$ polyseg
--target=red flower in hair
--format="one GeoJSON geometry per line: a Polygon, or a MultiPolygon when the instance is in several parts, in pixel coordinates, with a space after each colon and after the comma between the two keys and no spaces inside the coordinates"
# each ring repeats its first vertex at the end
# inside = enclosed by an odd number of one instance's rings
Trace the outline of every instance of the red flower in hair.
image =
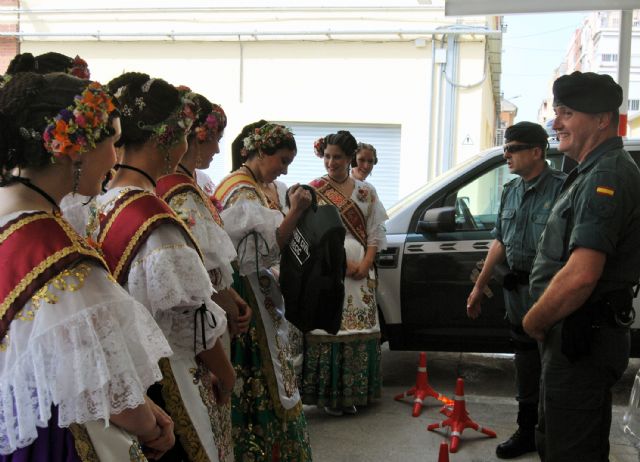
{"type": "Polygon", "coordinates": [[[84,79],[90,79],[90,73],[87,62],[81,58],[77,54],[72,63],[72,65],[68,73],[79,78],[84,79]]]}

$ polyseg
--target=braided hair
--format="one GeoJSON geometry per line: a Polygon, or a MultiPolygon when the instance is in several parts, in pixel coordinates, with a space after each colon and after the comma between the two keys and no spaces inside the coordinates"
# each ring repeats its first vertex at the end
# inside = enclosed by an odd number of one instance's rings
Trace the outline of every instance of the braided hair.
{"type": "Polygon", "coordinates": [[[335,133],[327,135],[323,138],[318,139],[314,144],[314,151],[318,157],[324,157],[324,151],[327,145],[337,145],[345,154],[349,158],[354,158],[358,149],[358,144],[356,140],[350,132],[345,130],[341,130],[335,133]]]}
{"type": "Polygon", "coordinates": [[[127,72],[111,80],[107,86],[117,99],[120,105],[121,115],[122,134],[116,146],[139,147],[151,139],[154,133],[146,127],[162,123],[172,116],[182,105],[182,99],[179,90],[167,82],[161,79],[152,79],[148,74],[135,72],[127,72]]]}
{"type": "Polygon", "coordinates": [[[232,143],[232,171],[237,170],[244,162],[246,158],[242,156],[244,145],[244,139],[257,128],[260,128],[268,123],[266,120],[262,119],[261,120],[254,122],[243,127],[242,131],[240,133],[234,140],[232,143]]]}
{"type": "Polygon", "coordinates": [[[10,172],[16,168],[40,168],[52,163],[52,153],[46,150],[42,138],[43,132],[49,124],[48,119],[52,119],[63,109],[73,104],[75,97],[86,89],[90,82],[62,73],[53,73],[44,75],[28,72],[22,72],[11,77],[0,89],[0,167],[4,184],[11,177],[10,172]]]}
{"type": "Polygon", "coordinates": [[[21,72],[32,72],[40,74],[44,74],[56,72],[62,72],[70,74],[80,78],[89,78],[90,74],[86,62],[78,56],[72,58],[63,54],[55,52],[48,52],[34,57],[31,53],[22,53],[15,56],[9,64],[5,74],[12,75],[21,72]]]}

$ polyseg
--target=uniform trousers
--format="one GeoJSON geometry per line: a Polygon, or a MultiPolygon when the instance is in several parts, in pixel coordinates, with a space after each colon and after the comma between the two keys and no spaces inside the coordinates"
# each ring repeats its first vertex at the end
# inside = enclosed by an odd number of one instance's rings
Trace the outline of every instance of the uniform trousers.
{"type": "Polygon", "coordinates": [[[536,436],[536,443],[542,462],[607,462],[609,453],[609,435],[611,423],[612,403],[611,387],[620,379],[628,364],[630,348],[630,334],[628,328],[609,326],[605,325],[592,329],[590,353],[580,358],[574,362],[570,362],[561,350],[561,337],[563,322],[561,321],[549,330],[542,345],[542,373],[538,428],[536,436]]]}

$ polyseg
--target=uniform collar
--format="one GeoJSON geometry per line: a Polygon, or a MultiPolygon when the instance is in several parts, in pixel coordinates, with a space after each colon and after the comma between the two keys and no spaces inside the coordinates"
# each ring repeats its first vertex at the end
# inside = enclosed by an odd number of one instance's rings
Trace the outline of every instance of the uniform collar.
{"type": "Polygon", "coordinates": [[[522,177],[518,178],[520,184],[522,184],[525,191],[537,189],[543,187],[546,180],[551,174],[551,169],[545,160],[545,165],[541,173],[534,179],[529,182],[525,182],[522,177]]]}
{"type": "Polygon", "coordinates": [[[607,152],[612,150],[619,149],[623,148],[623,142],[621,137],[615,136],[604,141],[595,148],[588,154],[583,162],[579,164],[577,168],[579,173],[583,172],[591,167],[607,152]]]}

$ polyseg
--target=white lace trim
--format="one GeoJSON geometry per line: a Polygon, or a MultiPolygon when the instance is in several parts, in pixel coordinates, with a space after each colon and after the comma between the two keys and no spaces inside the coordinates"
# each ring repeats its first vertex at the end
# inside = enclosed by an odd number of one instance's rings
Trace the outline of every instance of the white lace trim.
{"type": "Polygon", "coordinates": [[[241,199],[220,214],[225,224],[225,230],[231,238],[238,254],[239,269],[240,275],[247,275],[256,272],[256,267],[269,267],[279,264],[280,252],[276,238],[276,230],[282,222],[282,213],[267,208],[254,201],[241,199]]]}
{"type": "MultiPolygon", "coordinates": [[[[209,277],[197,252],[186,244],[176,246],[170,245],[157,248],[151,240],[155,236],[150,236],[132,264],[128,277],[127,290],[134,298],[150,309],[154,317],[160,311],[164,311],[179,306],[201,305],[204,300],[210,297],[213,291],[209,277]]],[[[161,226],[154,234],[165,231],[174,231],[161,226]]]]}
{"type": "Polygon", "coordinates": [[[181,218],[183,214],[191,215],[194,221],[189,227],[196,240],[203,254],[206,269],[209,270],[227,268],[232,273],[231,262],[237,259],[237,254],[234,246],[229,236],[214,220],[207,205],[203,203],[200,195],[190,191],[184,195],[184,202],[175,198],[168,203],[181,218]],[[191,209],[196,213],[190,214],[191,209]]]}
{"type": "Polygon", "coordinates": [[[138,258],[133,263],[129,274],[127,289],[131,295],[149,309],[169,341],[176,354],[194,355],[194,331],[197,326],[196,354],[203,350],[199,321],[196,322],[195,312],[204,302],[216,320],[216,328],[206,327],[205,332],[206,345],[210,348],[226,329],[226,318],[223,310],[210,300],[214,291],[208,274],[195,250],[185,245],[155,248],[159,240],[169,243],[166,233],[180,232],[169,227],[160,227],[149,238],[138,254],[138,258]]]}
{"type": "MultiPolygon", "coordinates": [[[[11,358],[10,352],[4,360],[11,360],[0,379],[0,454],[8,454],[33,442],[37,436],[36,426],[46,426],[51,416],[51,404],[59,405],[59,426],[66,427],[73,423],[83,423],[100,419],[108,420],[111,415],[142,405],[148,386],[162,378],[157,363],[160,358],[170,356],[171,352],[166,340],[149,314],[143,307],[131,300],[119,300],[99,304],[76,313],[28,339],[25,349],[11,358]]],[[[55,306],[43,306],[36,316],[52,310],[51,316],[55,317],[55,306]]],[[[14,328],[13,321],[10,340],[15,343],[20,329],[14,328]]]]}

